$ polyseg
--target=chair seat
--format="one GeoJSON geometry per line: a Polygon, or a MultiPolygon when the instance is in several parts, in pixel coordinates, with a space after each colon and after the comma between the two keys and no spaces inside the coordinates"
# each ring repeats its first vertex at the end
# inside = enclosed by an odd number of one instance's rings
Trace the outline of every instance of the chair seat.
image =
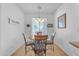
{"type": "Polygon", "coordinates": [[[29,41],[25,44],[28,45],[34,45],[35,42],[33,41],[29,41]]]}
{"type": "Polygon", "coordinates": [[[47,40],[47,43],[45,44],[53,44],[53,41],[51,40],[47,40]]]}

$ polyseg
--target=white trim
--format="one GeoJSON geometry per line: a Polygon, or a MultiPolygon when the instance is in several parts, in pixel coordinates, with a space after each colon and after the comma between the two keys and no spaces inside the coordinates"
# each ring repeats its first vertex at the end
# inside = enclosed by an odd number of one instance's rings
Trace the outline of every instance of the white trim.
{"type": "Polygon", "coordinates": [[[15,49],[9,54],[8,55],[8,56],[12,56],[12,54],[16,52],[16,50],[20,48],[24,43],[20,43],[22,44],[17,45],[16,49],[15,49]]]}

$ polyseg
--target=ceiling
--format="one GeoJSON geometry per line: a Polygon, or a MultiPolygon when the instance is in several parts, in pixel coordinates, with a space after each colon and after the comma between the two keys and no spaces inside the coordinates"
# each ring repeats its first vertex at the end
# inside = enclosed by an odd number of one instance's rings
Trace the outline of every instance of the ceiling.
{"type": "Polygon", "coordinates": [[[20,7],[22,11],[26,14],[27,13],[40,13],[38,12],[43,13],[54,13],[56,10],[61,4],[62,3],[19,3],[17,4],[19,8],[20,7]]]}

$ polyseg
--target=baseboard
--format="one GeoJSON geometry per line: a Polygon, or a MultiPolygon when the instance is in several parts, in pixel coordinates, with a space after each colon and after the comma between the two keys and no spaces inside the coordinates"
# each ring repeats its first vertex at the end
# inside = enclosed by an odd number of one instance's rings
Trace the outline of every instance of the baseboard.
{"type": "Polygon", "coordinates": [[[16,51],[16,50],[20,48],[24,43],[23,43],[18,46],[17,47],[17,48],[12,51],[9,55],[10,56],[12,56],[16,51]]]}

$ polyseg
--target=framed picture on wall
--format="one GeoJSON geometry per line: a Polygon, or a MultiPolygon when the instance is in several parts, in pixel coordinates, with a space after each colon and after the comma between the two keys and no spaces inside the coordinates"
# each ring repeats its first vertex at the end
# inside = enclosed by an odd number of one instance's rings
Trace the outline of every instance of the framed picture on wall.
{"type": "Polygon", "coordinates": [[[59,16],[57,20],[58,20],[58,27],[59,29],[63,29],[66,28],[66,13],[62,14],[64,15],[59,16]]]}
{"type": "Polygon", "coordinates": [[[48,29],[49,28],[52,28],[53,26],[53,24],[47,24],[48,29]]]}

